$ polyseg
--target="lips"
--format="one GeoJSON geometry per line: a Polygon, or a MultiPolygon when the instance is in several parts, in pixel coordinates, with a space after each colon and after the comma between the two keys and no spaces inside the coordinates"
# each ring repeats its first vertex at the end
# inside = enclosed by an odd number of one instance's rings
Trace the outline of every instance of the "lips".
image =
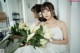
{"type": "Polygon", "coordinates": [[[49,16],[44,16],[47,18],[49,16]]]}

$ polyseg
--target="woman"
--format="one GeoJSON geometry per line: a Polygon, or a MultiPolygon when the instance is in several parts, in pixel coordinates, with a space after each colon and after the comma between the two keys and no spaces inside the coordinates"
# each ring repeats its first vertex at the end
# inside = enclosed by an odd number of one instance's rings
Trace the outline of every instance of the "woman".
{"type": "MultiPolygon", "coordinates": [[[[17,49],[14,53],[50,53],[44,48],[42,48],[36,47],[36,49],[31,45],[27,45],[26,43],[26,45],[22,47],[17,49]]],[[[46,21],[46,19],[42,17],[41,12],[41,4],[37,4],[35,5],[31,8],[32,14],[33,12],[33,17],[38,20],[36,23],[36,25],[41,24],[42,24],[42,22],[46,21]]]]}
{"type": "Polygon", "coordinates": [[[46,3],[42,4],[41,11],[44,18],[46,19],[45,24],[49,29],[50,30],[51,30],[53,34],[52,38],[51,38],[49,43],[47,44],[46,48],[48,49],[50,53],[64,53],[66,49],[66,45],[68,42],[68,38],[67,34],[68,36],[67,31],[66,24],[62,21],[58,20],[57,16],[55,14],[54,6],[49,2],[44,2],[46,3]]]}

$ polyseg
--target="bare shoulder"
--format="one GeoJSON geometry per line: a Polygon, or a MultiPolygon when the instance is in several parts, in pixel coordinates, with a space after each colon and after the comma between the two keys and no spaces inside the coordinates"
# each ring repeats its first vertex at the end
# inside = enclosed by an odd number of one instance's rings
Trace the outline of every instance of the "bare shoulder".
{"type": "Polygon", "coordinates": [[[59,19],[59,23],[62,25],[66,25],[64,21],[60,20],[59,19]]]}
{"type": "Polygon", "coordinates": [[[66,27],[66,25],[64,21],[60,20],[59,19],[58,24],[61,28],[66,27]]]}

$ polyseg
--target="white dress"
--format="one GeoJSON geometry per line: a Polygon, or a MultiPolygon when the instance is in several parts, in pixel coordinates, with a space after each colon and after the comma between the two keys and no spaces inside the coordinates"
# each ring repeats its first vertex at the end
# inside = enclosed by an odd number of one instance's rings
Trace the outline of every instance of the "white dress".
{"type": "MultiPolygon", "coordinates": [[[[46,47],[47,50],[51,53],[68,53],[67,49],[67,45],[61,44],[48,43],[46,47]]],[[[57,26],[53,28],[49,28],[53,34],[52,38],[56,40],[63,40],[63,33],[61,29],[57,26]]]]}
{"type": "MultiPolygon", "coordinates": [[[[58,44],[49,43],[45,46],[47,47],[42,48],[36,47],[36,49],[33,49],[35,48],[31,45],[25,46],[17,49],[14,53],[67,53],[65,52],[66,50],[66,45],[58,44]]],[[[49,28],[53,34],[52,38],[56,39],[57,40],[63,40],[63,34],[60,28],[57,26],[58,27],[50,28],[49,28]]]]}

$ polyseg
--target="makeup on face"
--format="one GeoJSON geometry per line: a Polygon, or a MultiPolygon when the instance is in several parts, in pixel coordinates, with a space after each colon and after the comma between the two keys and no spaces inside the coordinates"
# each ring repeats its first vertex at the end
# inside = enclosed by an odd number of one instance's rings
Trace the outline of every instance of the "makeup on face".
{"type": "Polygon", "coordinates": [[[45,19],[49,19],[51,17],[51,13],[48,7],[46,7],[42,12],[42,14],[45,19]]]}

